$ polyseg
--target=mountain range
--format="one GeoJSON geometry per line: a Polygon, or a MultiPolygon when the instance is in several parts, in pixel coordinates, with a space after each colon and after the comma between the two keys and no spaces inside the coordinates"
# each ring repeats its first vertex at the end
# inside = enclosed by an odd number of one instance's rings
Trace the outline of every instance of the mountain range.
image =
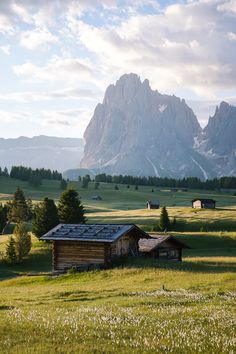
{"type": "Polygon", "coordinates": [[[102,103],[97,105],[92,118],[85,132],[84,137],[85,142],[84,153],[80,166],[97,172],[104,172],[112,174],[125,174],[141,176],[153,176],[180,178],[191,176],[207,179],[228,175],[236,175],[236,108],[223,101],[216,109],[214,116],[209,118],[207,126],[202,129],[194,113],[184,100],[172,95],[165,95],[151,89],[148,79],[142,82],[136,74],[125,74],[114,85],[110,85],[107,89],[102,103]]]}
{"type": "Polygon", "coordinates": [[[26,137],[21,137],[14,139],[6,139],[0,138],[0,166],[10,168],[14,165],[19,165],[28,166],[34,168],[46,168],[62,172],[73,167],[78,167],[83,154],[83,140],[75,138],[62,138],[45,136],[41,135],[30,138],[26,137]]]}

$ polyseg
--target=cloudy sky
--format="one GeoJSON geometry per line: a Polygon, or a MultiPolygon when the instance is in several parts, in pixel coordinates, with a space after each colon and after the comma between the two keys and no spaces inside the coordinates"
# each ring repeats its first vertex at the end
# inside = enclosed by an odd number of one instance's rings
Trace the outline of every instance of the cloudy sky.
{"type": "Polygon", "coordinates": [[[109,84],[114,82],[124,73],[135,72],[143,79],[148,78],[153,89],[185,98],[196,114],[202,126],[206,124],[209,115],[214,113],[215,105],[224,100],[236,105],[236,0],[175,1],[135,0],[0,0],[0,137],[17,137],[21,135],[32,136],[41,134],[63,136],[81,137],[97,103],[102,101],[104,91],[109,84]]]}

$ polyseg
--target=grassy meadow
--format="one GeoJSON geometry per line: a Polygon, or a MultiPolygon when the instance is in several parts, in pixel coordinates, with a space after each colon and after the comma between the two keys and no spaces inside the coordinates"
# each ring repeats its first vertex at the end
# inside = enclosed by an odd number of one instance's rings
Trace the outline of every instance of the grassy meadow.
{"type": "MultiPolygon", "coordinates": [[[[146,199],[160,200],[162,205],[166,205],[170,216],[177,218],[177,225],[182,231],[176,230],[173,234],[191,247],[183,252],[183,263],[159,262],[153,259],[141,258],[129,258],[118,262],[110,269],[58,276],[51,276],[51,245],[39,241],[33,237],[33,247],[30,255],[22,264],[10,265],[0,261],[0,353],[158,353],[234,353],[236,349],[236,339],[235,335],[236,321],[235,311],[236,291],[236,198],[230,194],[212,191],[200,191],[172,192],[167,189],[151,191],[152,187],[140,187],[136,192],[133,185],[128,189],[122,184],[116,192],[112,184],[100,184],[99,190],[95,190],[92,182],[87,190],[82,190],[80,183],[72,183],[78,190],[87,211],[88,222],[135,223],[150,231],[158,220],[160,210],[145,210],[146,199]],[[217,210],[192,210],[190,200],[197,196],[208,196],[217,200],[217,210]],[[100,195],[103,199],[99,201],[90,200],[92,195],[100,195]],[[202,227],[207,230],[200,232],[202,227]]],[[[38,190],[34,190],[25,183],[0,177],[0,197],[3,202],[12,197],[17,185],[23,189],[27,197],[37,201],[47,196],[57,200],[61,192],[58,182],[45,181],[38,190]]],[[[0,252],[4,251],[8,236],[0,234],[0,252]]]]}

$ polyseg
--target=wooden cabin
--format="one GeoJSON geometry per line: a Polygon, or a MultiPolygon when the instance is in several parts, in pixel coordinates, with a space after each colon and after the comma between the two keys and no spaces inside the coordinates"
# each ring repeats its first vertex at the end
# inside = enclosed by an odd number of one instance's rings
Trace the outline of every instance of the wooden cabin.
{"type": "Polygon", "coordinates": [[[91,199],[92,200],[101,201],[102,199],[102,197],[98,195],[94,195],[96,196],[92,196],[91,199]]]}
{"type": "Polygon", "coordinates": [[[160,202],[158,201],[154,201],[148,200],[150,201],[147,201],[146,205],[147,209],[159,209],[160,207],[160,202]]]}
{"type": "Polygon", "coordinates": [[[41,237],[41,240],[46,240],[53,241],[53,270],[56,272],[63,272],[73,267],[77,269],[85,268],[91,265],[105,266],[118,257],[131,255],[132,256],[138,255],[139,250],[139,246],[138,242],[140,238],[146,238],[151,237],[135,225],[103,224],[60,224],[41,237]]]}
{"type": "Polygon", "coordinates": [[[215,209],[215,207],[216,201],[212,199],[204,199],[200,198],[196,198],[192,200],[192,208],[202,208],[215,209]]]}
{"type": "Polygon", "coordinates": [[[182,261],[182,249],[184,248],[188,248],[190,247],[186,245],[178,240],[174,237],[170,235],[158,235],[148,239],[140,239],[139,242],[139,249],[140,255],[142,255],[166,261],[166,260],[181,261],[182,261]]]}

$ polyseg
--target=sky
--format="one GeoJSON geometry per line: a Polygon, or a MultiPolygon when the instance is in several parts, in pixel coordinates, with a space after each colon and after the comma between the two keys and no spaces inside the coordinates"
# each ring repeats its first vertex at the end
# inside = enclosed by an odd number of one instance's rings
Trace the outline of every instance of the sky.
{"type": "Polygon", "coordinates": [[[173,94],[185,99],[196,115],[201,125],[206,126],[210,114],[214,114],[216,106],[223,100],[236,105],[236,0],[164,1],[146,0],[0,0],[0,137],[36,136],[41,134],[53,136],[82,137],[85,129],[97,104],[102,101],[107,86],[115,82],[122,74],[132,72],[138,74],[142,80],[149,79],[151,87],[162,93],[173,94]]]}

